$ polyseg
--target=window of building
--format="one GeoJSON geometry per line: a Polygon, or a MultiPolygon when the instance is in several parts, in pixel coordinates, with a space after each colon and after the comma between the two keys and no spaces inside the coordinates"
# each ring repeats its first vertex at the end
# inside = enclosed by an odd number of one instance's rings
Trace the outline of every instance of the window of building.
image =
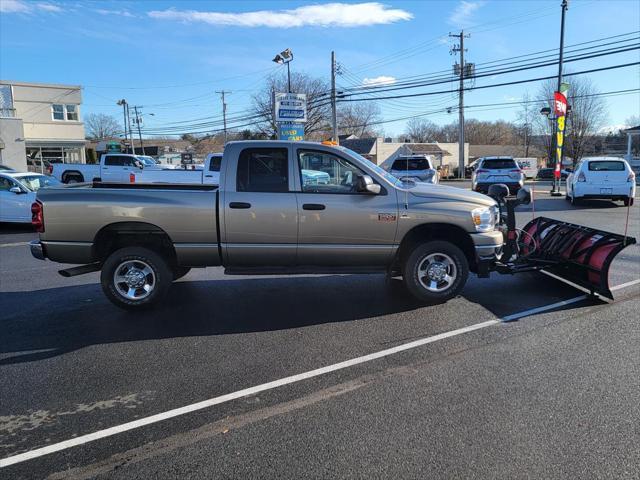
{"type": "Polygon", "coordinates": [[[66,120],[73,121],[78,121],[78,113],[77,106],[68,104],[66,106],[66,120]]]}
{"type": "Polygon", "coordinates": [[[250,148],[242,151],[238,160],[237,179],[237,192],[288,192],[288,150],[280,148],[250,148]]]}
{"type": "Polygon", "coordinates": [[[65,119],[64,110],[64,105],[60,104],[53,104],[52,107],[52,111],[53,119],[56,120],[63,120],[65,119]]]}

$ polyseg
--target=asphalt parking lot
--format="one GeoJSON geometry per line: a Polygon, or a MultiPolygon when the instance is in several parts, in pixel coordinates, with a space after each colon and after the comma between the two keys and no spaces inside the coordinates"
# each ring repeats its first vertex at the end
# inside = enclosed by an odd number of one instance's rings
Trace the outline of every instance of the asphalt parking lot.
{"type": "MultiPolygon", "coordinates": [[[[60,265],[33,259],[25,243],[37,236],[29,229],[3,226],[0,232],[0,298],[2,307],[0,345],[0,461],[20,460],[0,470],[0,478],[389,478],[640,478],[640,326],[640,247],[633,245],[622,252],[611,267],[610,284],[617,287],[613,303],[586,297],[581,291],[540,273],[470,280],[461,296],[443,305],[424,307],[413,300],[397,282],[385,282],[383,276],[339,275],[291,277],[225,277],[220,269],[195,270],[174,285],[162,310],[132,315],[114,308],[101,293],[97,273],[66,279],[57,274],[60,265]],[[85,437],[97,431],[102,438],[85,437]]],[[[640,239],[640,205],[627,210],[620,202],[592,201],[576,207],[548,195],[548,183],[534,185],[535,213],[623,234],[629,212],[628,234],[640,239]]],[[[532,206],[519,207],[518,225],[532,218],[532,206]]]]}

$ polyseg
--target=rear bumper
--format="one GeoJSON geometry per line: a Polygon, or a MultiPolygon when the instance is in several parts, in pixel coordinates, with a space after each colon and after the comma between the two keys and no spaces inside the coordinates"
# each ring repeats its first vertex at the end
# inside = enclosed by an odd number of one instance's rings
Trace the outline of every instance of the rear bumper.
{"type": "Polygon", "coordinates": [[[38,239],[30,242],[29,247],[30,245],[30,250],[33,257],[40,260],[44,260],[47,258],[46,257],[43,246],[38,239]]]}
{"type": "Polygon", "coordinates": [[[578,182],[573,185],[573,193],[576,198],[611,199],[622,199],[635,196],[636,190],[636,186],[630,182],[621,184],[593,186],[578,182]],[[611,193],[603,192],[603,190],[610,190],[611,193]]]}
{"type": "Polygon", "coordinates": [[[518,190],[523,187],[523,182],[494,182],[490,183],[476,183],[473,188],[476,192],[487,193],[490,186],[498,184],[503,184],[507,186],[511,192],[518,190]]]}

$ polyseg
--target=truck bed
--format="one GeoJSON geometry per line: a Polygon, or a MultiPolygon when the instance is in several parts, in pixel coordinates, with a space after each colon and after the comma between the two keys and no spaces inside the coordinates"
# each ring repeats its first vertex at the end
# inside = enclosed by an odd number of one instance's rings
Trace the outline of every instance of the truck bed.
{"type": "Polygon", "coordinates": [[[91,263],[94,259],[94,245],[100,234],[109,229],[147,231],[165,234],[173,245],[180,264],[191,266],[219,264],[217,209],[218,186],[197,184],[128,184],[96,182],[56,188],[42,189],[38,194],[38,199],[43,205],[46,231],[40,237],[50,259],[65,263],[91,263]],[[203,259],[196,265],[190,259],[203,259]]]}

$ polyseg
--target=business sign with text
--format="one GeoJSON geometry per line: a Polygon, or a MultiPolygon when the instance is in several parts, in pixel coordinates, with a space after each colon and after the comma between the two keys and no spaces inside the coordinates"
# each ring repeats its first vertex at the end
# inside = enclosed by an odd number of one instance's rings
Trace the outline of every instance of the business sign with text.
{"type": "Polygon", "coordinates": [[[306,94],[286,93],[274,93],[274,110],[275,122],[288,122],[303,123],[307,121],[307,105],[306,94]]]}

